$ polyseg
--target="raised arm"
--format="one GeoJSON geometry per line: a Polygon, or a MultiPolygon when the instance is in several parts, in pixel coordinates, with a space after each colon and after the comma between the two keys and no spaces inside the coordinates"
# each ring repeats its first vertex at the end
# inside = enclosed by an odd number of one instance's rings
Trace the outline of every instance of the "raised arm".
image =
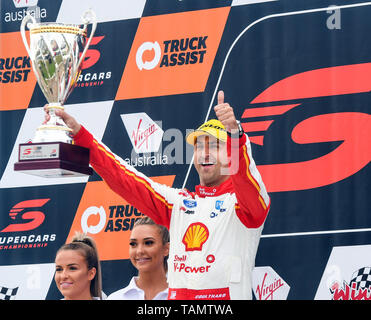
{"type": "Polygon", "coordinates": [[[150,217],[157,223],[169,227],[170,219],[173,203],[178,195],[178,190],[155,182],[143,174],[139,172],[125,161],[113,153],[110,149],[97,139],[87,130],[82,126],[70,115],[64,111],[59,110],[55,113],[62,118],[68,127],[72,129],[74,140],[76,144],[90,149],[90,163],[94,169],[104,180],[112,190],[118,194],[144,214],[150,217]]]}
{"type": "Polygon", "coordinates": [[[264,222],[269,210],[270,204],[270,200],[260,174],[257,169],[252,155],[250,142],[246,134],[243,133],[239,134],[239,127],[235,117],[233,109],[229,104],[224,102],[224,92],[219,90],[218,97],[218,103],[214,108],[216,115],[225,127],[228,133],[227,147],[228,155],[230,159],[230,163],[231,177],[238,203],[236,205],[236,214],[245,226],[251,228],[256,228],[261,226],[264,222]]]}

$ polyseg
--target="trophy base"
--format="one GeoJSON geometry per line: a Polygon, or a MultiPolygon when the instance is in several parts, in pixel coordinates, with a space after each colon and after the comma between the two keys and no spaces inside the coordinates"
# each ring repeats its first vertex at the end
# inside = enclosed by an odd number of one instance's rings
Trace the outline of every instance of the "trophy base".
{"type": "Polygon", "coordinates": [[[14,170],[20,172],[28,174],[47,178],[70,177],[76,177],[88,175],[92,175],[93,171],[89,164],[89,149],[83,147],[62,142],[46,142],[42,143],[35,143],[19,144],[19,162],[14,164],[14,170]]]}

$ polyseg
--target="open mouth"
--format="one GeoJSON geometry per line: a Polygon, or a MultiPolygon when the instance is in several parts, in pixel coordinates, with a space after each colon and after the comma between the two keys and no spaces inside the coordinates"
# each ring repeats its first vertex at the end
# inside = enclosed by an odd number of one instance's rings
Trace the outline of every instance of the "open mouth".
{"type": "Polygon", "coordinates": [[[207,163],[201,163],[201,166],[205,167],[214,165],[216,163],[209,162],[205,162],[207,163]]]}
{"type": "Polygon", "coordinates": [[[61,290],[62,289],[66,289],[72,286],[72,283],[70,282],[64,282],[60,283],[61,290]]]}

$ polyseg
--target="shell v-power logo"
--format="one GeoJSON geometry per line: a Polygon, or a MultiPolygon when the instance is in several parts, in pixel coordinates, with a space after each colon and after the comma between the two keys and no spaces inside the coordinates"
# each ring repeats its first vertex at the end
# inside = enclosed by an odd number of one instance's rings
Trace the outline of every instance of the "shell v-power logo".
{"type": "Polygon", "coordinates": [[[205,86],[216,54],[230,8],[220,8],[147,17],[141,19],[125,68],[117,94],[116,99],[127,99],[204,91],[205,86]]]}
{"type": "Polygon", "coordinates": [[[198,223],[192,223],[187,229],[183,237],[182,241],[185,246],[185,250],[188,251],[194,251],[196,250],[201,251],[204,243],[208,240],[209,236],[209,231],[207,227],[202,223],[200,222],[196,222],[198,223]]]}

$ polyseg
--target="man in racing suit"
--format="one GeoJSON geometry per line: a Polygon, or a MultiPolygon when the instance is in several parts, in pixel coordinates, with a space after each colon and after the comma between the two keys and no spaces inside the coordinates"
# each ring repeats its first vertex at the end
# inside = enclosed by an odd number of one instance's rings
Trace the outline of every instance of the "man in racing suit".
{"type": "Polygon", "coordinates": [[[202,125],[187,137],[187,142],[194,145],[194,164],[199,174],[200,182],[193,193],[183,189],[172,188],[156,183],[129,165],[100,142],[73,118],[63,111],[57,113],[72,130],[76,144],[90,149],[90,163],[94,169],[106,182],[110,188],[143,213],[151,218],[157,223],[168,227],[170,232],[170,249],[168,264],[169,299],[207,299],[252,299],[251,275],[262,230],[270,205],[270,200],[251,154],[251,146],[246,134],[240,132],[235,135],[230,134],[239,130],[232,107],[228,103],[224,103],[224,94],[221,90],[218,94],[218,105],[213,108],[219,120],[211,120],[202,125]],[[223,154],[233,158],[234,150],[238,158],[236,171],[233,175],[224,174],[226,159],[223,160],[223,154]],[[225,145],[228,152],[221,151],[225,145]]]}

